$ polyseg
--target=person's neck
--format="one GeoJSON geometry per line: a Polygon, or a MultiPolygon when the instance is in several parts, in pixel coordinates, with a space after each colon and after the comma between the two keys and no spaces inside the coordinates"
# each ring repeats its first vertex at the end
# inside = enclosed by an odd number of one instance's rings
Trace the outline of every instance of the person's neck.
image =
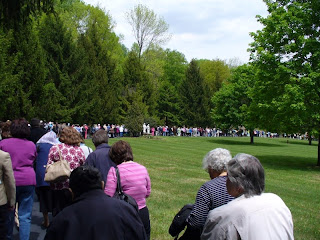
{"type": "Polygon", "coordinates": [[[225,172],[223,172],[219,175],[220,176],[218,177],[227,176],[227,172],[223,171],[225,172]]]}

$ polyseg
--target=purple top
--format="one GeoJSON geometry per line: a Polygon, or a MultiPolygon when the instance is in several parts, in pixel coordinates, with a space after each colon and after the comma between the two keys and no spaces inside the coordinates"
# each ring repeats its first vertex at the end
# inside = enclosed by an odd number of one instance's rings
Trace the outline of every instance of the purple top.
{"type": "Polygon", "coordinates": [[[36,185],[36,181],[35,172],[33,167],[33,163],[36,157],[36,147],[34,143],[30,141],[25,139],[13,138],[8,138],[0,141],[0,149],[4,151],[9,153],[12,161],[12,165],[16,184],[16,186],[21,186],[36,185]]]}

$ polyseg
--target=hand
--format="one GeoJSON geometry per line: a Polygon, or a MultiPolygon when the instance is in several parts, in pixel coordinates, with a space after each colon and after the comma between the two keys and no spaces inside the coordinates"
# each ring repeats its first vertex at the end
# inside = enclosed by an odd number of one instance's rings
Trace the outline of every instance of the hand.
{"type": "Polygon", "coordinates": [[[10,206],[8,207],[10,211],[13,211],[15,208],[14,204],[13,206],[10,206]]]}

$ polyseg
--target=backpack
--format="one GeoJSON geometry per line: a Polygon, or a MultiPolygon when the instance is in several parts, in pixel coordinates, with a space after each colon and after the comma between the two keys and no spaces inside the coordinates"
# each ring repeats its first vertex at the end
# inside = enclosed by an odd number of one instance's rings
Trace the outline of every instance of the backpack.
{"type": "Polygon", "coordinates": [[[186,221],[190,214],[193,208],[194,204],[185,204],[175,216],[169,228],[169,234],[176,239],[177,239],[180,232],[183,231],[187,223],[186,221]]]}

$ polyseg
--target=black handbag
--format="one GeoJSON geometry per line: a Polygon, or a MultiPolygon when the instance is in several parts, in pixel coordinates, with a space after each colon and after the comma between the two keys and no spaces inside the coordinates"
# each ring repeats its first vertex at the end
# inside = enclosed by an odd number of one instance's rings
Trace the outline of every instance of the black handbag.
{"type": "Polygon", "coordinates": [[[124,201],[131,205],[133,207],[134,207],[137,212],[139,211],[138,205],[134,198],[131,196],[123,192],[123,190],[121,186],[120,176],[119,171],[117,167],[115,167],[117,179],[117,186],[116,191],[113,197],[124,201]]]}

